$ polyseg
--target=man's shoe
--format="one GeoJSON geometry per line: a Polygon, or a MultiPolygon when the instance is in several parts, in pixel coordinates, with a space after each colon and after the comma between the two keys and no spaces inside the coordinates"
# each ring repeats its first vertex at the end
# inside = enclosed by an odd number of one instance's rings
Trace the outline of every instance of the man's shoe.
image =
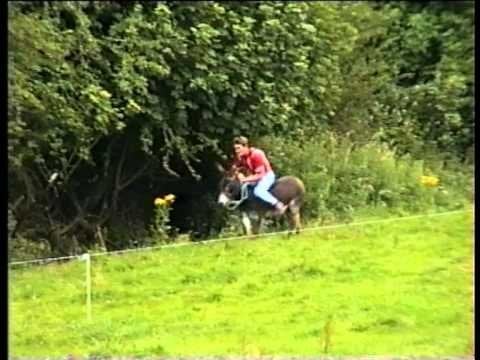
{"type": "Polygon", "coordinates": [[[275,209],[274,214],[279,216],[284,214],[288,207],[288,206],[283,204],[283,203],[280,202],[275,205],[275,209]]]}

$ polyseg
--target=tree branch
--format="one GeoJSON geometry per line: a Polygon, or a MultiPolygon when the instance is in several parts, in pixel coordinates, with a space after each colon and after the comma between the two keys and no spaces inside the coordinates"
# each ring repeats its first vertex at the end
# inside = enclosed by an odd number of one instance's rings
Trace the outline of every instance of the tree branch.
{"type": "MultiPolygon", "coordinates": [[[[65,183],[69,181],[68,180],[84,159],[78,157],[76,162],[75,163],[68,172],[66,172],[64,179],[65,183]]],[[[90,150],[101,140],[102,136],[103,135],[100,135],[90,144],[89,149],[90,150]]],[[[67,167],[73,158],[73,155],[76,154],[76,150],[72,155],[68,161],[67,165],[67,167]]]]}
{"type": "Polygon", "coordinates": [[[147,161],[144,166],[139,169],[136,173],[127,180],[120,184],[119,185],[119,192],[127,187],[145,172],[146,169],[151,165],[152,161],[151,159],[147,161]]]}

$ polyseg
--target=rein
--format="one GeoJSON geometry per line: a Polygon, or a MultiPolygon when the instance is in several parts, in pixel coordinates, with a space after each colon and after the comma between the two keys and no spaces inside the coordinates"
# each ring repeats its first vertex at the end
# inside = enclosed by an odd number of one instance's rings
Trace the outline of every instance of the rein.
{"type": "Polygon", "coordinates": [[[230,201],[225,205],[228,210],[234,210],[242,203],[248,198],[248,185],[249,184],[245,183],[241,185],[241,196],[239,200],[232,200],[230,201]]]}

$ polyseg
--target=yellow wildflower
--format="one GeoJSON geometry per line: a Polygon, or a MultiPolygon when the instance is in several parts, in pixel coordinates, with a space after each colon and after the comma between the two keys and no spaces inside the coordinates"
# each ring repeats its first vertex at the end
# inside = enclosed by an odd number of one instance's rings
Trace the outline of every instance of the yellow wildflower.
{"type": "Polygon", "coordinates": [[[174,202],[175,198],[175,195],[171,194],[166,195],[164,199],[166,200],[164,201],[170,202],[174,202]]]}
{"type": "Polygon", "coordinates": [[[428,187],[436,187],[439,183],[439,179],[435,176],[421,176],[421,178],[420,180],[422,184],[428,187]]]}
{"type": "Polygon", "coordinates": [[[161,206],[166,204],[166,201],[162,198],[156,198],[154,202],[155,205],[157,206],[161,206]]]}

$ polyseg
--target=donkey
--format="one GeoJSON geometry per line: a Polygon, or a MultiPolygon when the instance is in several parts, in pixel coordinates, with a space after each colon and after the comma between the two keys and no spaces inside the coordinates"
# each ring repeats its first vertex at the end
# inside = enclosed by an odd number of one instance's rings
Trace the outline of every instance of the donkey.
{"type": "MultiPolygon", "coordinates": [[[[220,184],[218,203],[230,210],[237,210],[241,211],[243,228],[246,235],[258,234],[263,218],[270,217],[278,218],[274,208],[269,204],[253,195],[252,186],[240,183],[233,174],[224,174],[220,184]]],[[[274,196],[288,206],[283,216],[287,217],[290,227],[290,233],[294,231],[298,234],[301,229],[301,219],[300,210],[304,203],[305,191],[305,187],[303,183],[299,178],[292,176],[283,176],[277,180],[269,190],[274,196]]]]}

